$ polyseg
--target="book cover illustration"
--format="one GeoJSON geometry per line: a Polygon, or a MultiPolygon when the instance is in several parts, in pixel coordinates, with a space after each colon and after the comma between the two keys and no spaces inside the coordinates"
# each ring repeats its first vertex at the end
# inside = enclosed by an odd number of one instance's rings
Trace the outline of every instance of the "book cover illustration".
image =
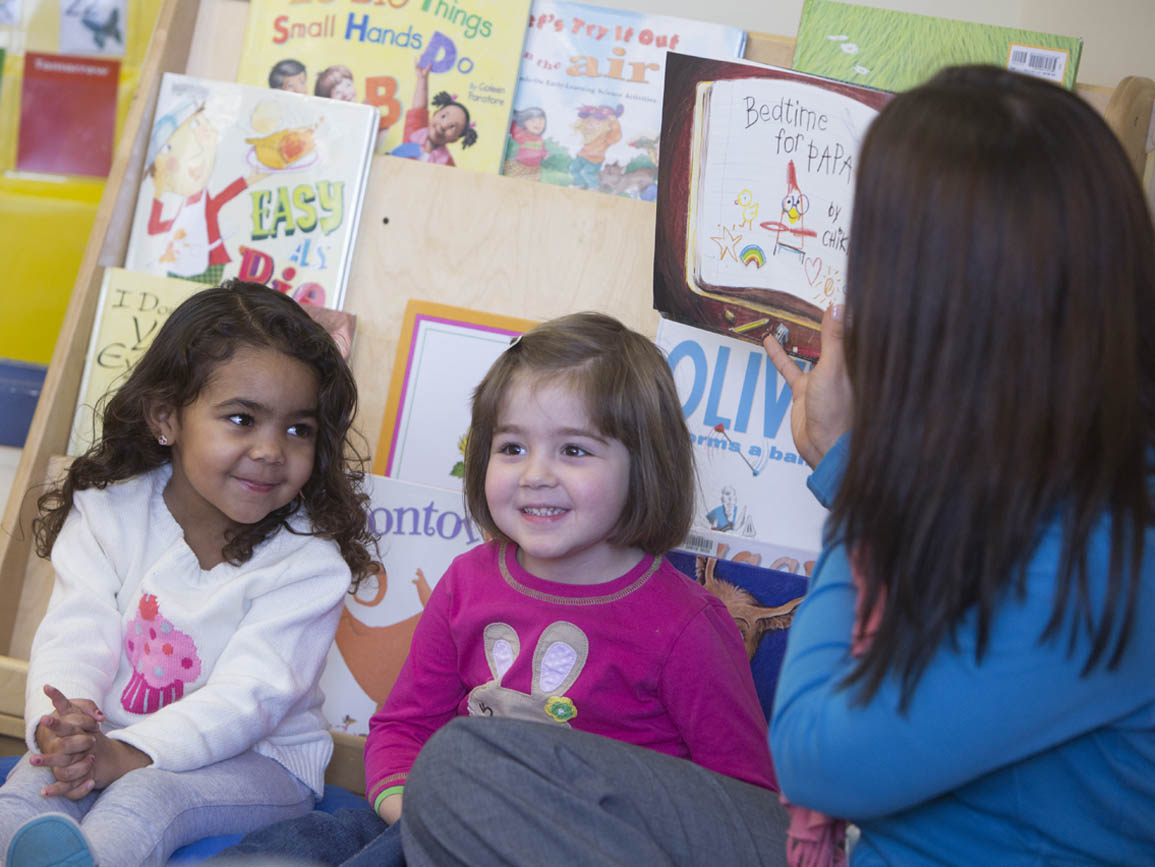
{"type": "Polygon", "coordinates": [[[805,571],[805,564],[814,560],[821,549],[821,530],[827,513],[805,485],[811,470],[795,450],[790,429],[791,391],[760,346],[663,318],[659,323],[655,339],[672,370],[693,444],[699,486],[693,524],[695,530],[714,530],[732,537],[735,547],[752,538],[778,552],[771,562],[785,556],[795,561],[793,571],[805,571]]]}
{"type": "Polygon", "coordinates": [[[75,55],[29,52],[24,55],[15,168],[20,171],[54,174],[102,177],[107,175],[111,164],[115,133],[120,61],[75,55]]]}
{"type": "Polygon", "coordinates": [[[125,38],[127,15],[127,0],[59,0],[60,21],[59,34],[59,45],[62,52],[99,54],[124,56],[126,52],[125,38]]]}
{"type": "Polygon", "coordinates": [[[745,645],[760,703],[767,719],[771,718],[775,690],[795,609],[801,602],[807,590],[806,577],[750,563],[707,557],[676,549],[666,556],[676,568],[702,585],[724,603],[737,624],[745,645]]]}
{"type": "Polygon", "coordinates": [[[662,118],[663,168],[659,177],[654,259],[654,307],[666,317],[760,344],[765,335],[774,335],[792,355],[814,361],[820,352],[820,324],[824,308],[842,300],[858,152],[865,130],[891,94],[759,64],[708,59],[673,53],[668,56],[662,118]]]}
{"type": "MultiPolygon", "coordinates": [[[[107,268],[104,272],[91,332],[67,452],[68,456],[81,454],[94,442],[100,431],[98,411],[102,398],[114,391],[148,347],[170,313],[184,300],[207,287],[203,284],[183,279],[164,277],[117,268],[107,268]]],[[[355,318],[351,313],[308,305],[303,306],[333,337],[344,356],[348,358],[355,331],[355,318]]]]}
{"type": "Polygon", "coordinates": [[[677,547],[681,550],[705,557],[740,562],[807,577],[811,575],[816,562],[815,552],[779,543],[770,543],[760,539],[736,534],[732,531],[738,516],[736,498],[732,492],[727,492],[724,497],[719,496],[719,504],[724,512],[727,504],[733,513],[710,523],[710,528],[694,527],[677,547]]]}
{"type": "Polygon", "coordinates": [[[589,189],[651,201],[656,199],[664,73],[667,52],[674,50],[717,57],[742,57],[747,33],[735,27],[559,0],[536,0],[532,7],[502,168],[502,174],[570,187],[589,189]]]}
{"type": "Polygon", "coordinates": [[[472,393],[492,364],[516,337],[533,327],[537,322],[426,301],[411,299],[406,306],[392,373],[380,441],[373,460],[373,472],[404,480],[460,490],[465,446],[471,418],[472,393]]]}
{"type": "Polygon", "coordinates": [[[168,73],[161,82],[125,263],[129,269],[216,285],[230,276],[265,284],[306,303],[336,308],[342,305],[367,178],[376,118],[371,107],[168,73]]]}
{"type": "Polygon", "coordinates": [[[370,718],[385,700],[408,653],[413,632],[433,588],[455,557],[484,541],[481,531],[465,516],[462,493],[374,475],[366,477],[370,530],[377,539],[380,558],[374,575],[363,582],[356,594],[348,595],[320,682],[325,695],[323,712],[332,730],[367,735],[370,718]]]}
{"type": "Polygon", "coordinates": [[[362,0],[327,0],[321,3],[297,0],[252,0],[238,80],[253,85],[291,90],[372,105],[377,115],[376,152],[497,174],[509,120],[530,0],[473,0],[467,4],[443,0],[392,0],[370,4],[362,0]]]}
{"type": "Polygon", "coordinates": [[[1047,79],[1070,89],[1074,87],[1083,42],[1079,38],[825,0],[804,0],[793,62],[796,70],[892,91],[906,90],[923,82],[945,66],[974,63],[994,64],[1013,71],[1047,79]]]}

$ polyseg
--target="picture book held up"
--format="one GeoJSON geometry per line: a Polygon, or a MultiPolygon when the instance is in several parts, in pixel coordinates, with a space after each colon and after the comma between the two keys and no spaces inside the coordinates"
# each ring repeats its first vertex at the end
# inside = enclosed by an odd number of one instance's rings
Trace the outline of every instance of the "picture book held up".
{"type": "Polygon", "coordinates": [[[858,150],[865,131],[890,94],[778,68],[670,53],[667,63],[662,125],[663,169],[659,178],[655,242],[654,307],[667,317],[756,343],[771,334],[794,356],[813,361],[820,352],[820,324],[824,308],[842,300],[858,150]]]}
{"type": "Polygon", "coordinates": [[[368,173],[377,116],[371,107],[168,73],[161,81],[125,263],[125,268],[213,285],[232,277],[263,283],[308,304],[338,308],[342,305],[368,173]]]}
{"type": "Polygon", "coordinates": [[[420,300],[411,299],[406,306],[392,373],[380,440],[374,457],[373,472],[404,480],[461,491],[465,443],[471,420],[472,393],[494,361],[516,337],[538,324],[533,321],[420,300]]]}
{"type": "Polygon", "coordinates": [[[907,90],[921,83],[946,66],[973,63],[993,64],[1017,72],[1043,78],[1070,89],[1074,87],[1082,46],[1082,39],[1025,29],[999,26],[828,0],[804,0],[792,65],[796,70],[892,91],[907,90]]]}
{"type": "Polygon", "coordinates": [[[770,362],[761,346],[662,318],[654,341],[668,358],[693,444],[698,486],[692,531],[681,548],[721,558],[727,557],[726,551],[747,552],[747,561],[756,557],[762,565],[797,574],[808,574],[821,548],[821,531],[827,513],[805,485],[811,470],[795,450],[790,425],[792,390],[770,362]],[[731,544],[724,550],[717,537],[728,536],[731,544]]]}
{"type": "Polygon", "coordinates": [[[252,0],[238,80],[251,85],[300,92],[373,106],[376,117],[375,152],[497,174],[512,105],[530,0],[473,0],[469,4],[440,0],[398,0],[370,3],[360,0],[329,0],[319,3],[296,0],[252,0]]]}
{"type": "Polygon", "coordinates": [[[723,25],[560,0],[535,0],[529,20],[502,173],[510,176],[654,201],[656,190],[664,69],[668,50],[719,57],[741,57],[747,36],[743,30],[723,25]]]}
{"type": "Polygon", "coordinates": [[[329,653],[320,683],[325,695],[323,712],[332,730],[367,735],[369,719],[384,702],[409,651],[412,635],[430,594],[454,558],[485,540],[480,531],[465,515],[461,493],[374,475],[366,477],[370,531],[377,539],[380,559],[375,565],[375,574],[363,582],[356,594],[347,595],[337,629],[335,642],[329,653]]]}
{"type": "MultiPolygon", "coordinates": [[[[85,452],[99,435],[101,401],[121,384],[150,345],[171,312],[188,297],[208,287],[201,283],[177,278],[164,277],[117,268],[106,268],[104,273],[89,341],[67,453],[74,456],[85,452]]],[[[348,357],[354,336],[356,320],[352,313],[304,304],[303,308],[331,334],[344,357],[348,357]]]]}

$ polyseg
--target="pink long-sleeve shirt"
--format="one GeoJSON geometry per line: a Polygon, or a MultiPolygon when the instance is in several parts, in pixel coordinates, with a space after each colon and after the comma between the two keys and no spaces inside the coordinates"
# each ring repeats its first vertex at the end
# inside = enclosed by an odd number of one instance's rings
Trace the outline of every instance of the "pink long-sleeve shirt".
{"type": "Polygon", "coordinates": [[[568,585],[541,579],[520,568],[513,545],[491,542],[457,557],[435,588],[416,629],[410,653],[384,706],[371,720],[365,753],[367,796],[372,804],[382,792],[402,785],[424,741],[454,717],[472,713],[510,716],[583,730],[691,760],[708,769],[777,791],[764,720],[740,635],[724,604],[663,559],[647,556],[627,574],[591,585],[568,585]]]}

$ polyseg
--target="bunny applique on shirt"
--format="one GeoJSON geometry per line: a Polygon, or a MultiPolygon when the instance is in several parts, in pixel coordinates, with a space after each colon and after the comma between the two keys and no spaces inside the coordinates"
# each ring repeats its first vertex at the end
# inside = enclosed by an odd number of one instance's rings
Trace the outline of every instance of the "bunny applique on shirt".
{"type": "Polygon", "coordinates": [[[468,697],[468,712],[475,716],[493,716],[540,722],[551,722],[569,727],[569,721],[577,716],[578,710],[566,693],[580,675],[589,655],[589,641],[584,632],[574,624],[564,621],[549,624],[539,638],[533,655],[531,692],[527,694],[502,686],[502,680],[520,654],[520,640],[514,628],[503,622],[490,623],[483,631],[484,651],[494,679],[473,688],[468,697]]]}

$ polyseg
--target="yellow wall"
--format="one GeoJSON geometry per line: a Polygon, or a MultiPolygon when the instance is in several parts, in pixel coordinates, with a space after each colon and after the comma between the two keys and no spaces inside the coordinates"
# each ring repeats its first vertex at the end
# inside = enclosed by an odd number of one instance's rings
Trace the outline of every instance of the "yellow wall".
{"type": "Polygon", "coordinates": [[[0,234],[0,261],[3,265],[4,313],[0,318],[0,357],[45,364],[49,362],[93,222],[103,182],[69,183],[66,197],[62,189],[0,181],[0,224],[6,228],[0,234]]]}
{"type": "MultiPolygon", "coordinates": [[[[0,90],[0,281],[3,313],[0,317],[0,357],[42,364],[49,363],[105,183],[102,179],[29,175],[14,171],[24,51],[56,51],[55,35],[59,26],[59,3],[52,0],[27,0],[23,3],[24,29],[0,32],[0,47],[6,48],[0,90]]],[[[139,77],[139,65],[144,57],[160,5],[160,0],[127,0],[126,55],[121,59],[116,128],[120,131],[139,77]]]]}

